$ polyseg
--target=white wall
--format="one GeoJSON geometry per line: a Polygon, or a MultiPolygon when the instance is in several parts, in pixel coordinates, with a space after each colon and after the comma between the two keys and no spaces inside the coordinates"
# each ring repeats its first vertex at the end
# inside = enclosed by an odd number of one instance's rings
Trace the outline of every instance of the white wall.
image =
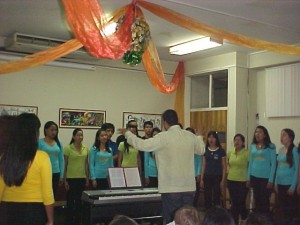
{"type": "MultiPolygon", "coordinates": [[[[249,112],[249,136],[248,136],[250,143],[252,139],[256,125],[262,125],[267,128],[271,138],[271,140],[277,147],[281,146],[280,139],[280,133],[282,129],[287,128],[293,129],[296,135],[295,140],[295,144],[298,144],[300,141],[300,117],[292,117],[270,118],[266,117],[266,104],[265,81],[265,69],[256,69],[254,70],[250,70],[249,83],[249,89],[250,103],[251,101],[249,112]],[[256,119],[256,114],[259,114],[259,119],[256,119]]],[[[271,101],[276,105],[276,98],[271,101]]]]}
{"type": "MultiPolygon", "coordinates": [[[[23,105],[27,105],[38,106],[38,115],[41,120],[42,125],[49,120],[59,123],[59,108],[102,110],[106,110],[106,121],[111,122],[118,128],[122,127],[123,119],[122,115],[124,111],[150,113],[161,113],[166,109],[174,107],[175,94],[163,94],[156,90],[150,82],[146,73],[142,71],[135,71],[133,67],[122,66],[129,69],[97,68],[97,71],[89,71],[46,66],[42,66],[32,69],[26,70],[16,73],[0,75],[0,104],[23,105]]],[[[69,142],[73,129],[59,128],[59,137],[65,146],[69,142]]],[[[84,143],[89,146],[93,144],[96,129],[84,129],[84,143]]],[[[167,65],[167,72],[171,72],[177,65],[167,65]]],[[[111,61],[110,64],[112,66],[121,64],[118,62],[111,61]]],[[[43,136],[43,129],[41,129],[41,136],[43,136]]],[[[115,134],[113,140],[119,135],[115,134]]]]}

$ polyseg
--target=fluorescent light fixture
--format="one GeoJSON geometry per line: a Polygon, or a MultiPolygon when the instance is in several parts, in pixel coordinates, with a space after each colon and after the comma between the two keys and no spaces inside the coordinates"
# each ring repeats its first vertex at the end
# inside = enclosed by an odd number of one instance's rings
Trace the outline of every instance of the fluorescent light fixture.
{"type": "Polygon", "coordinates": [[[198,39],[180,44],[173,46],[169,48],[169,52],[170,54],[179,55],[183,55],[195,52],[212,48],[222,46],[223,43],[218,42],[210,37],[204,37],[199,39],[198,39]]]}

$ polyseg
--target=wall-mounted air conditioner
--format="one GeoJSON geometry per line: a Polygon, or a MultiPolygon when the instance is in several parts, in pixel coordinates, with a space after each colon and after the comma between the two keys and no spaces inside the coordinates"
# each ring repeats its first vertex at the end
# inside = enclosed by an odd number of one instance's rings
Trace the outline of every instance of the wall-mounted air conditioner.
{"type": "MultiPolygon", "coordinates": [[[[46,37],[19,33],[14,33],[11,37],[7,37],[5,41],[5,45],[4,47],[6,51],[9,51],[21,53],[34,53],[54,47],[62,44],[66,42],[65,40],[58,39],[46,37]]],[[[78,60],[91,61],[95,61],[99,60],[99,59],[92,56],[85,50],[82,48],[80,49],[75,51],[63,57],[63,59],[71,59],[78,60]]]]}

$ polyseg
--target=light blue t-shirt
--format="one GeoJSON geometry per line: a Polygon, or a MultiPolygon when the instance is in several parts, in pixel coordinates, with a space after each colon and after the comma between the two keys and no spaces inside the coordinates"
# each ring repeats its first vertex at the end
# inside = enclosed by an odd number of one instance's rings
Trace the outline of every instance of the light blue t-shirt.
{"type": "Polygon", "coordinates": [[[52,173],[60,173],[60,178],[62,179],[64,176],[64,161],[63,146],[61,142],[60,143],[61,147],[58,146],[56,142],[55,143],[53,146],[51,146],[46,143],[44,138],[40,138],[38,142],[38,149],[43,151],[47,153],[49,155],[51,163],[52,169],[52,173]]]}
{"type": "Polygon", "coordinates": [[[267,181],[272,183],[274,182],[274,178],[276,166],[276,149],[275,145],[272,144],[264,149],[258,149],[256,148],[256,144],[251,144],[250,149],[249,161],[248,172],[248,179],[249,181],[251,175],[258,178],[264,178],[269,180],[267,181]]]}
{"type": "Polygon", "coordinates": [[[89,154],[89,162],[90,176],[91,180],[94,180],[98,178],[100,179],[103,178],[107,178],[108,174],[108,168],[113,167],[114,167],[113,162],[113,154],[111,148],[110,150],[111,152],[104,151],[100,151],[94,146],[90,149],[89,154]]]}
{"type": "Polygon", "coordinates": [[[203,156],[201,155],[199,155],[195,154],[194,157],[195,172],[195,176],[197,176],[201,175],[202,163],[203,156]]]}
{"type": "Polygon", "coordinates": [[[153,177],[157,177],[157,169],[155,157],[155,152],[149,153],[151,152],[144,152],[144,170],[145,178],[153,177]]]}
{"type": "Polygon", "coordinates": [[[289,164],[287,161],[287,154],[283,154],[283,148],[282,146],[279,150],[277,158],[277,164],[278,162],[276,174],[275,184],[284,185],[290,185],[290,189],[293,191],[295,190],[297,183],[298,177],[299,157],[298,148],[294,147],[292,151],[293,159],[293,163],[291,168],[289,164]]]}

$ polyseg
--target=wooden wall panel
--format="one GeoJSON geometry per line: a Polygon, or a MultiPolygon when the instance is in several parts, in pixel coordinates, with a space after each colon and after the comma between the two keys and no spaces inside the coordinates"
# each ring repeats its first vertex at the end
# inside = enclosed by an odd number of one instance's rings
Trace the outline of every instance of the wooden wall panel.
{"type": "MultiPolygon", "coordinates": [[[[211,131],[225,132],[225,136],[227,132],[227,110],[215,110],[213,111],[201,111],[191,112],[190,115],[190,126],[195,129],[200,128],[204,129],[205,133],[205,139],[206,137],[208,132],[211,131]]],[[[225,142],[220,143],[225,150],[226,148],[226,139],[225,137],[225,142]]]]}

